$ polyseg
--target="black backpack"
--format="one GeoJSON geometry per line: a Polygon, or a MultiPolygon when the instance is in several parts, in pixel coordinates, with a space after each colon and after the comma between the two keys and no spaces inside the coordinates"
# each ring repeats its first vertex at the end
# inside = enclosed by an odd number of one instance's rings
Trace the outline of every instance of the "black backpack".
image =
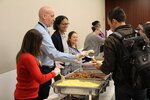
{"type": "MultiPolygon", "coordinates": [[[[112,34],[115,38],[119,39],[122,44],[124,56],[121,57],[121,63],[126,66],[126,69],[124,72],[129,74],[128,80],[131,82],[129,82],[132,87],[138,89],[150,88],[150,46],[144,41],[143,37],[138,34],[140,33],[134,32],[133,33],[126,35],[121,33],[115,32],[112,34]]],[[[125,69],[125,68],[123,68],[121,69],[125,69]]]]}

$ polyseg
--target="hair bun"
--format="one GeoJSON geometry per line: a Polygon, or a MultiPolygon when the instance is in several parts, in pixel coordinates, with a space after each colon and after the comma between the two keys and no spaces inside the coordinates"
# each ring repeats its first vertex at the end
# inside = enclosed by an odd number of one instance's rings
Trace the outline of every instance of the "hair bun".
{"type": "Polygon", "coordinates": [[[101,23],[97,20],[91,23],[93,24],[91,25],[95,26],[99,23],[101,23]]]}

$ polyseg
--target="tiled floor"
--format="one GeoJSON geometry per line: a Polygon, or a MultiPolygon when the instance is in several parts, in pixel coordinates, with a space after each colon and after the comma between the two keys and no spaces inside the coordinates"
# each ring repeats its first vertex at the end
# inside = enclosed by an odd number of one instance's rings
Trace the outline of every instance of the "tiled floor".
{"type": "MultiPolygon", "coordinates": [[[[106,92],[103,93],[99,95],[99,100],[115,100],[114,97],[114,86],[113,81],[110,81],[110,86],[108,87],[107,88],[106,92]]],[[[52,87],[50,93],[50,94],[48,99],[45,100],[58,100],[58,95],[54,93],[52,87]]],[[[74,99],[73,98],[73,100],[74,100],[74,99]]]]}

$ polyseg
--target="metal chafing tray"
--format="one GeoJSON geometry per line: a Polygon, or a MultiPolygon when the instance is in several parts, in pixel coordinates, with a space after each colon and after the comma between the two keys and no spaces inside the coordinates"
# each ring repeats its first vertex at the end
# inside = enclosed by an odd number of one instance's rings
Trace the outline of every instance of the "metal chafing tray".
{"type": "MultiPolygon", "coordinates": [[[[87,73],[91,74],[89,73],[96,74],[101,74],[102,72],[98,70],[92,69],[94,70],[89,69],[91,70],[85,69],[78,69],[73,72],[65,76],[65,80],[78,80],[85,81],[92,81],[90,82],[96,81],[100,83],[98,87],[91,87],[75,86],[60,86],[56,85],[58,84],[63,81],[65,81],[63,80],[61,80],[56,82],[52,84],[53,89],[54,87],[54,92],[60,95],[61,94],[66,94],[70,95],[74,94],[79,95],[87,95],[89,96],[89,100],[92,100],[92,95],[96,95],[97,96],[104,91],[105,91],[107,86],[109,85],[110,75],[107,75],[103,78],[70,78],[70,76],[76,73],[87,73]]],[[[58,99],[61,100],[61,98],[58,99]]]]}
{"type": "MultiPolygon", "coordinates": [[[[100,83],[99,86],[95,87],[92,87],[88,86],[90,87],[76,86],[66,86],[68,85],[64,86],[59,86],[58,84],[63,81],[64,81],[66,80],[61,80],[56,82],[51,86],[54,88],[54,92],[60,94],[69,94],[84,95],[89,95],[89,100],[92,100],[92,95],[98,95],[100,91],[101,91],[104,86],[105,88],[106,83],[105,85],[105,81],[102,81],[98,80],[100,81],[96,81],[100,83]]],[[[89,82],[93,82],[93,80],[89,80],[79,79],[73,79],[75,80],[79,80],[87,82],[91,81],[89,82]]],[[[71,79],[65,79],[68,80],[73,80],[71,79]]]]}

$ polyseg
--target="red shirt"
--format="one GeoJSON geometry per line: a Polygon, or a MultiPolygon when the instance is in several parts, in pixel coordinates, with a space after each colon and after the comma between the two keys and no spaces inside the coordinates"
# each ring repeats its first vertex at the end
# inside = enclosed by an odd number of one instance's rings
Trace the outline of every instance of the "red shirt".
{"type": "Polygon", "coordinates": [[[42,74],[37,64],[36,60],[34,56],[28,53],[25,53],[21,55],[17,63],[17,81],[16,88],[14,94],[15,98],[18,99],[27,99],[34,98],[38,97],[39,85],[50,80],[51,78],[55,77],[55,73],[53,72],[51,72],[47,74],[42,74]]]}

